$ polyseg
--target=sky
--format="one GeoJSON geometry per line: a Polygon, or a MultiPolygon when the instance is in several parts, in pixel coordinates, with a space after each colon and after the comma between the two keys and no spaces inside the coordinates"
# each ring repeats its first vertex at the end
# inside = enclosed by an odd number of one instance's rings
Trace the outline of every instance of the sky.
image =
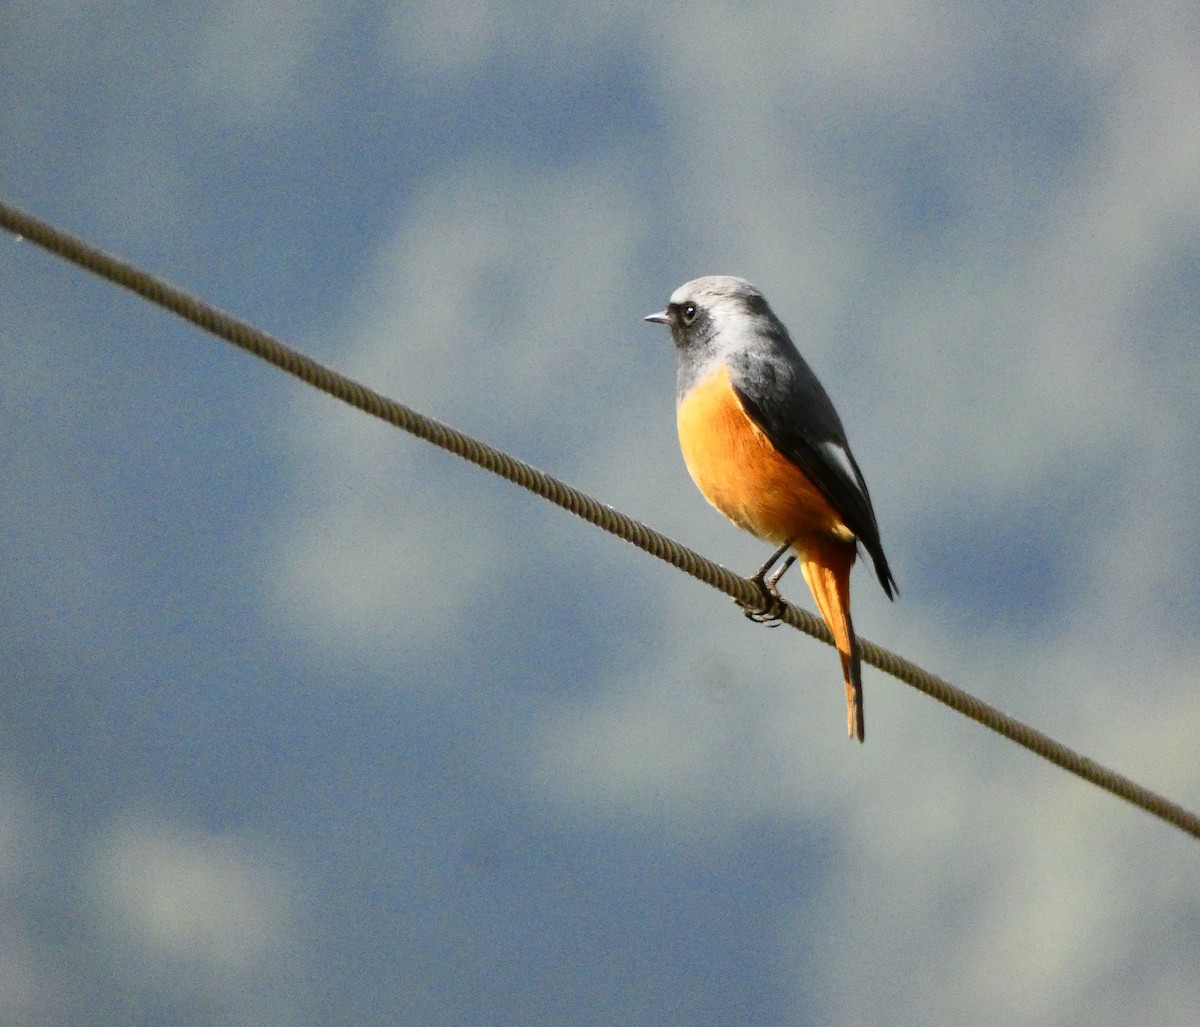
{"type": "MultiPolygon", "coordinates": [[[[802,634],[750,625],[723,596],[520,490],[357,412],[32,247],[0,238],[0,1020],[7,1024],[1189,1024],[1200,1018],[1200,882],[1195,841],[868,668],[866,745],[847,742],[837,655],[802,634]]],[[[869,485],[900,596],[890,604],[865,566],[853,576],[858,631],[1187,807],[1199,809],[1200,617],[1200,19],[1192,3],[572,4],[482,3],[8,4],[0,14],[0,196],[247,319],[391,397],[504,448],[742,573],[768,553],[709,509],[686,476],[673,430],[674,355],[665,329],[642,323],[682,282],[702,274],[740,274],[760,286],[834,399],[869,485]]],[[[798,574],[784,592],[812,608],[798,574]]]]}

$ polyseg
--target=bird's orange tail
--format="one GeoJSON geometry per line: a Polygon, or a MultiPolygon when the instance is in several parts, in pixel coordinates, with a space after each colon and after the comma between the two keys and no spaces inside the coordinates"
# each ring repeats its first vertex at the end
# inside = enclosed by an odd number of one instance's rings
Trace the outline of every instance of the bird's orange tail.
{"type": "Polygon", "coordinates": [[[800,556],[802,572],[811,590],[819,610],[834,639],[841,661],[847,701],[849,735],[863,742],[865,738],[865,728],[860,658],[850,615],[850,571],[856,556],[856,545],[836,539],[822,539],[809,544],[800,556]]]}

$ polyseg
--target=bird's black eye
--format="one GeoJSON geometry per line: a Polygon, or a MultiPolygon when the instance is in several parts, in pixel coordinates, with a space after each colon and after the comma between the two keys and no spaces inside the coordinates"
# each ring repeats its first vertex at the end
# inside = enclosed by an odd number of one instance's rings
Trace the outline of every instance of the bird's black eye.
{"type": "Polygon", "coordinates": [[[698,314],[698,308],[694,303],[688,302],[681,305],[681,320],[684,325],[690,325],[695,321],[698,314]]]}

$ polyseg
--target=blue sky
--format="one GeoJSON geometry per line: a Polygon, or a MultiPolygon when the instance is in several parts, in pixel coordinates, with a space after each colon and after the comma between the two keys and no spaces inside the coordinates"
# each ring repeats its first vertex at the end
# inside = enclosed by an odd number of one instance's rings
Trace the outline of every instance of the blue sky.
{"type": "MultiPolygon", "coordinates": [[[[1200,1011],[1200,924],[1194,842],[869,670],[867,745],[847,743],[836,654],[795,632],[755,629],[721,597],[522,492],[334,402],[29,246],[0,239],[4,539],[0,599],[0,1018],[6,1023],[463,1024],[1195,1023],[1200,1011]]],[[[0,194],[149,268],[401,401],[502,446],[742,572],[766,555],[705,505],[686,476],[673,434],[674,358],[665,332],[640,322],[689,277],[738,273],[762,287],[837,403],[872,492],[901,597],[889,605],[866,568],[854,574],[858,630],[1193,809],[1200,806],[1197,620],[1200,616],[1200,319],[1200,26],[1190,5],[975,5],[555,5],[471,4],[12,5],[0,17],[0,194]]]]}

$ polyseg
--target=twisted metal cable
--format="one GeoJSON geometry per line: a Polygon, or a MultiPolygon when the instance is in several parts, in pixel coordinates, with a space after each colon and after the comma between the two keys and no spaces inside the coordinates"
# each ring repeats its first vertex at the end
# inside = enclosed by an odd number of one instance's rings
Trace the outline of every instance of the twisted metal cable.
{"type": "MultiPolygon", "coordinates": [[[[544,498],[745,604],[761,600],[756,585],[653,529],[605,505],[563,481],[451,427],[419,413],[327,367],[230,314],[19,209],[0,201],[0,226],[62,258],[136,294],[340,400],[492,472],[544,498]]],[[[1200,817],[1128,778],[1105,767],[892,652],[859,637],[861,659],[1058,766],[1200,839],[1200,817]]],[[[781,620],[831,646],[834,642],[823,621],[807,611],[784,602],[781,620]]]]}

